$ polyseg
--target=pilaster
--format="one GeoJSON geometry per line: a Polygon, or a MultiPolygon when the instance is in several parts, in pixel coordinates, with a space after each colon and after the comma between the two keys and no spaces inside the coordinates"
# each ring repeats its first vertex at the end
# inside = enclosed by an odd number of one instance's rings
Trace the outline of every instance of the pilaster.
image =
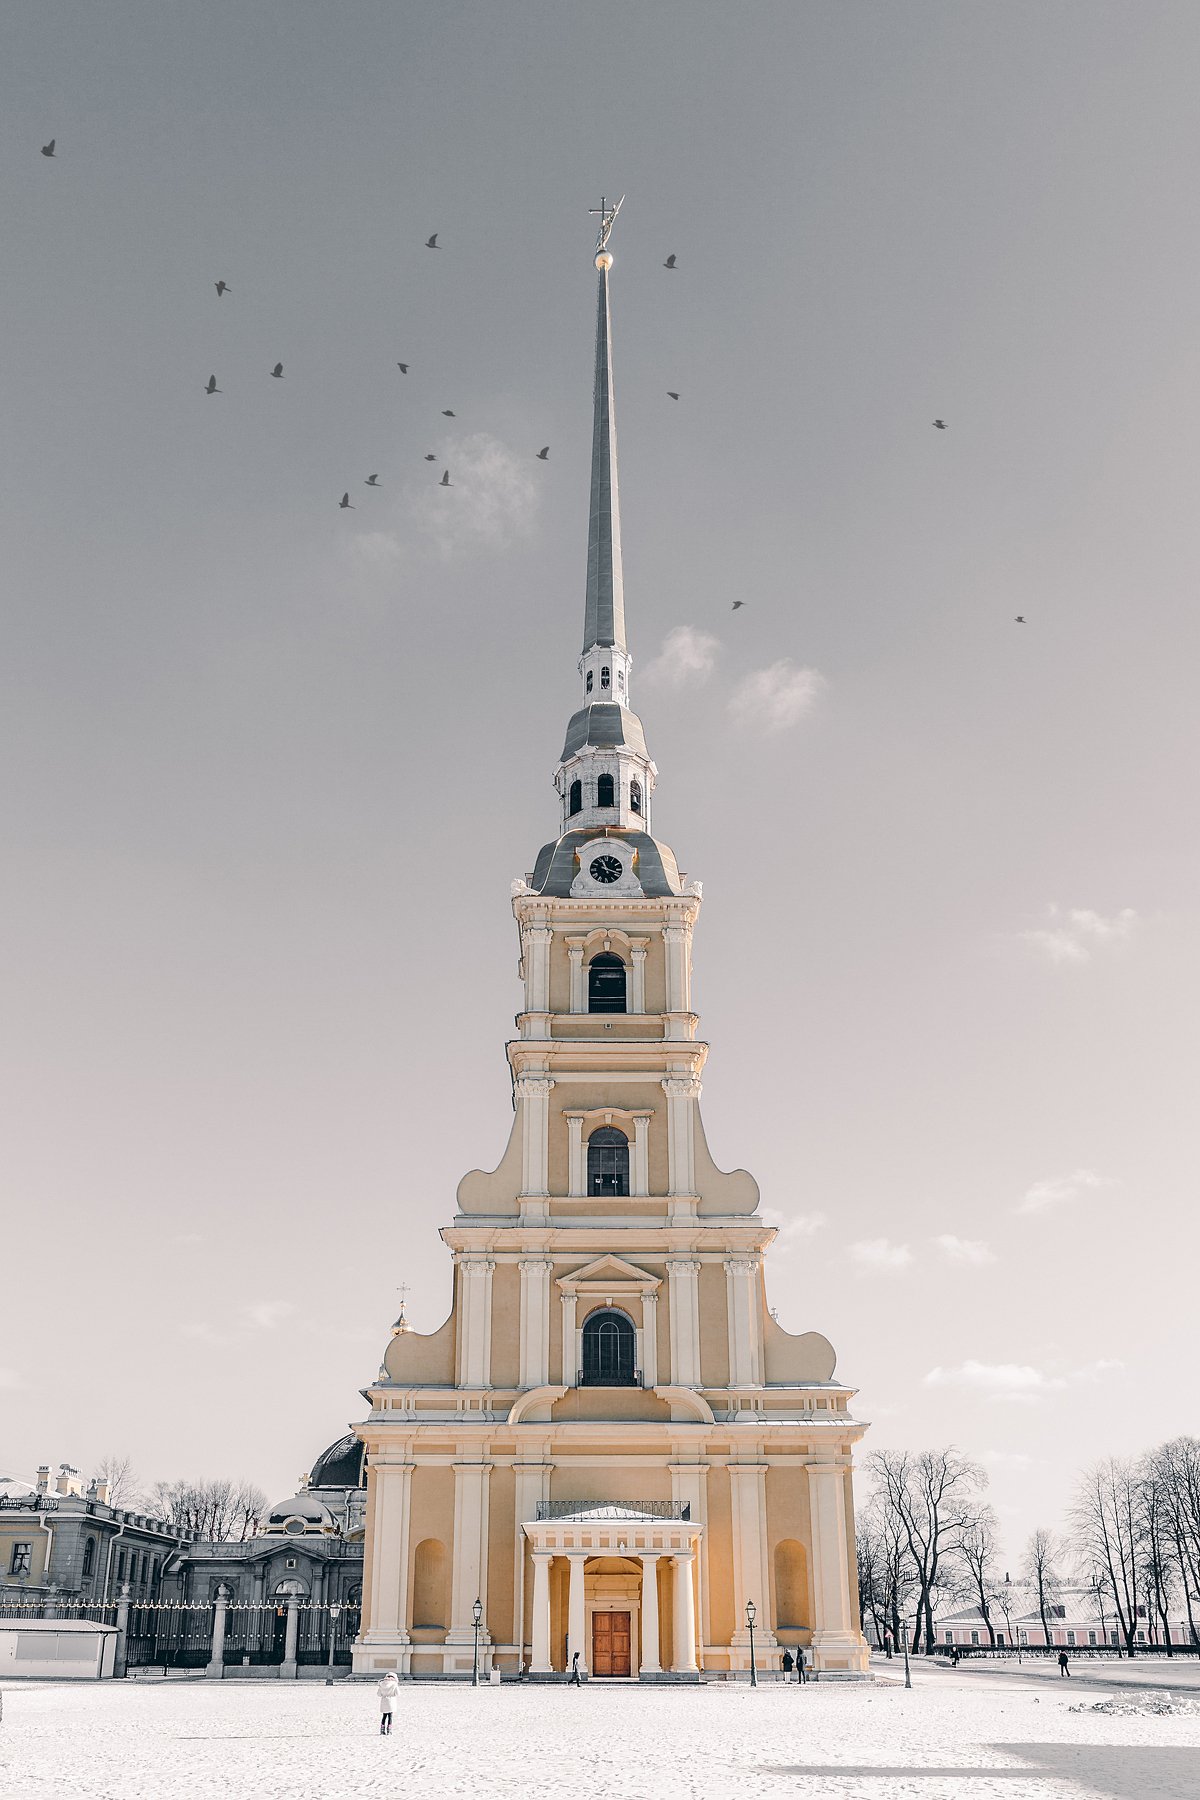
{"type": "Polygon", "coordinates": [[[534,1197],[548,1196],[548,1152],[549,1096],[554,1084],[550,1077],[526,1074],[519,1077],[515,1084],[515,1096],[522,1109],[522,1195],[534,1197]]]}
{"type": "Polygon", "coordinates": [[[490,1386],[492,1279],[495,1263],[487,1257],[461,1256],[458,1260],[460,1283],[460,1347],[458,1386],[485,1388],[490,1386]]]}
{"type": "Polygon", "coordinates": [[[759,1386],[762,1381],[762,1352],[759,1295],[760,1261],[752,1257],[731,1257],[725,1259],[730,1387],[759,1386]]]}
{"type": "Polygon", "coordinates": [[[531,1388],[544,1385],[549,1381],[549,1309],[552,1262],[544,1257],[520,1259],[520,1318],[519,1381],[521,1388],[531,1388]]]}
{"type": "Polygon", "coordinates": [[[698,1284],[701,1263],[694,1259],[669,1258],[667,1262],[669,1319],[671,1350],[671,1382],[677,1386],[696,1387],[701,1385],[698,1284]]]}
{"type": "Polygon", "coordinates": [[[662,1079],[661,1084],[667,1098],[668,1163],[668,1192],[670,1196],[695,1194],[694,1144],[694,1109],[702,1091],[700,1082],[695,1076],[669,1076],[662,1079]]]}
{"type": "MultiPolygon", "coordinates": [[[[487,1572],[490,1476],[492,1464],[486,1461],[461,1461],[454,1464],[455,1477],[451,1619],[445,1645],[474,1646],[474,1632],[472,1610],[478,1597],[487,1605],[487,1572]]],[[[480,1635],[480,1645],[490,1642],[485,1613],[485,1623],[480,1635]]],[[[447,1663],[447,1673],[459,1663],[447,1663]]]]}

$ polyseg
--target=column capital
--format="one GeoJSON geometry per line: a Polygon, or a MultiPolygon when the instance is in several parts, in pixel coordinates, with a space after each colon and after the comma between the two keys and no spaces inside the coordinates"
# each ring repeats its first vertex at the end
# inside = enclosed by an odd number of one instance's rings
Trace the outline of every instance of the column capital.
{"type": "Polygon", "coordinates": [[[534,1548],[530,1552],[531,1558],[536,1564],[537,1562],[548,1563],[553,1560],[556,1553],[552,1550],[541,1548],[534,1548]]]}
{"type": "Polygon", "coordinates": [[[547,1255],[539,1256],[522,1257],[518,1259],[518,1267],[522,1273],[531,1272],[541,1272],[553,1267],[553,1259],[547,1255]]]}
{"type": "Polygon", "coordinates": [[[475,1276],[491,1275],[496,1266],[495,1261],[489,1258],[464,1255],[459,1255],[456,1259],[461,1272],[468,1275],[475,1276]]]}
{"type": "Polygon", "coordinates": [[[549,1076],[520,1075],[515,1082],[515,1090],[518,1098],[546,1098],[556,1083],[549,1076]]]}
{"type": "Polygon", "coordinates": [[[667,1257],[666,1264],[669,1274],[688,1276],[698,1275],[702,1265],[698,1259],[678,1258],[667,1257]]]}
{"type": "Polygon", "coordinates": [[[672,1099],[699,1098],[702,1091],[702,1084],[697,1076],[670,1076],[661,1079],[661,1085],[668,1097],[672,1099]]]}
{"type": "Polygon", "coordinates": [[[680,1563],[690,1563],[695,1561],[696,1554],[694,1550],[685,1550],[683,1551],[673,1551],[668,1553],[673,1561],[680,1563]]]}
{"type": "Polygon", "coordinates": [[[761,1259],[756,1257],[739,1255],[725,1258],[725,1267],[732,1275],[745,1277],[755,1274],[761,1266],[761,1259]]]}

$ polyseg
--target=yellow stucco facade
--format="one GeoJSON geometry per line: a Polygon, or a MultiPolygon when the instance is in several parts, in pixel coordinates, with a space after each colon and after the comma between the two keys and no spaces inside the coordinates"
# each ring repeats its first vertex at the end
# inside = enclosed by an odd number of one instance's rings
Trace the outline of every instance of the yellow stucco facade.
{"type": "Polygon", "coordinates": [[[776,1232],[762,1220],[754,1178],[714,1166],[698,1106],[707,1051],[691,1001],[693,937],[703,898],[649,828],[656,772],[629,701],[616,501],[606,239],[602,233],[588,596],[580,710],[572,719],[557,778],[563,830],[513,892],[524,999],[507,1052],[515,1097],[511,1139],[495,1171],[466,1174],[442,1237],[454,1261],[453,1310],[433,1334],[395,1329],[358,1432],[366,1447],[368,1492],[363,1614],[354,1667],[415,1677],[470,1676],[478,1638],[484,1666],[537,1679],[580,1674],[647,1680],[745,1676],[751,1661],[750,1602],[757,1668],[776,1669],[784,1647],[801,1644],[821,1677],[857,1675],[867,1667],[855,1589],[851,1453],[862,1432],[824,1336],[787,1333],[768,1311],[763,1258],[776,1232]]]}

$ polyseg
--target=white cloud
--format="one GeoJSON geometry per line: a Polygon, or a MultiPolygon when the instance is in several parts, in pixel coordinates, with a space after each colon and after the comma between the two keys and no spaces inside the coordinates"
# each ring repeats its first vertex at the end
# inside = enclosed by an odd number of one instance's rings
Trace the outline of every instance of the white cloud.
{"type": "Polygon", "coordinates": [[[799,1240],[810,1237],[827,1224],[826,1215],[819,1212],[795,1215],[788,1215],[773,1207],[760,1208],[760,1215],[766,1224],[775,1226],[778,1234],[773,1244],[773,1254],[779,1254],[793,1248],[799,1240]]]}
{"type": "Polygon", "coordinates": [[[811,706],[825,685],[825,678],[815,669],[797,666],[788,659],[782,659],[764,669],[750,673],[739,683],[729,701],[729,712],[738,722],[756,726],[768,732],[778,732],[793,726],[811,706]]]}
{"type": "Polygon", "coordinates": [[[652,685],[675,689],[702,684],[711,674],[722,648],[719,640],[709,632],[683,624],[668,633],[658,653],[641,672],[641,679],[652,685]]]}
{"type": "Polygon", "coordinates": [[[1075,1370],[1062,1373],[1051,1373],[1030,1365],[1011,1363],[988,1364],[972,1359],[968,1359],[956,1368],[935,1367],[924,1376],[924,1385],[935,1387],[956,1387],[986,1395],[995,1400],[1036,1402],[1051,1394],[1075,1385],[1097,1381],[1123,1366],[1118,1360],[1102,1359],[1075,1370]]]}
{"type": "MultiPolygon", "coordinates": [[[[376,530],[360,529],[348,540],[348,554],[363,572],[389,572],[425,545],[431,545],[444,558],[478,549],[500,550],[530,535],[536,522],[540,491],[528,454],[515,452],[489,434],[481,433],[440,445],[438,465],[430,464],[428,478],[420,484],[410,483],[402,490],[376,530]],[[440,485],[440,469],[449,469],[451,486],[440,485]]],[[[366,501],[358,501],[360,523],[365,523],[366,501]]]]}
{"type": "Polygon", "coordinates": [[[1091,909],[1061,909],[1054,904],[1048,908],[1049,926],[1020,933],[1020,939],[1042,953],[1055,965],[1084,963],[1090,961],[1095,950],[1130,936],[1138,921],[1136,912],[1131,907],[1107,917],[1091,909]]]}
{"type": "Polygon", "coordinates": [[[986,1242],[961,1238],[953,1234],[942,1234],[932,1239],[935,1245],[946,1259],[952,1262],[979,1266],[996,1261],[994,1250],[986,1242]]]}
{"type": "Polygon", "coordinates": [[[1112,1185],[1111,1180],[1090,1169],[1076,1169],[1069,1174],[1036,1182],[1029,1188],[1015,1209],[1018,1213],[1033,1213],[1078,1199],[1084,1193],[1112,1185]]]}
{"type": "Polygon", "coordinates": [[[258,1329],[267,1330],[273,1329],[295,1311],[294,1304],[285,1300],[274,1299],[255,1302],[243,1309],[244,1315],[249,1324],[258,1329]]]}
{"type": "Polygon", "coordinates": [[[913,1253],[907,1244],[892,1244],[887,1237],[857,1241],[849,1246],[849,1255],[862,1267],[882,1271],[896,1272],[909,1266],[913,1261],[913,1253]]]}

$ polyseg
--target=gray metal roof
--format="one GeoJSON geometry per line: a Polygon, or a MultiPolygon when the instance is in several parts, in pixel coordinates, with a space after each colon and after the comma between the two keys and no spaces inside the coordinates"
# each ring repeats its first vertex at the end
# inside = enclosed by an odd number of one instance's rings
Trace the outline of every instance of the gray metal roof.
{"type": "Polygon", "coordinates": [[[604,835],[617,839],[638,852],[636,874],[646,897],[657,898],[680,894],[681,886],[677,864],[673,851],[644,832],[612,829],[603,834],[593,827],[570,831],[556,841],[543,846],[538,855],[530,884],[534,891],[552,897],[567,897],[578,871],[575,852],[578,846],[604,835]]]}
{"type": "Polygon", "coordinates": [[[586,745],[607,748],[626,748],[642,758],[649,759],[642,725],[638,716],[615,702],[601,700],[573,714],[569,722],[561,758],[564,762],[586,745]]]}
{"type": "Polygon", "coordinates": [[[584,654],[594,645],[615,645],[625,650],[625,637],[616,444],[611,357],[611,326],[608,291],[608,270],[599,272],[594,395],[594,414],[585,613],[584,654]]]}

